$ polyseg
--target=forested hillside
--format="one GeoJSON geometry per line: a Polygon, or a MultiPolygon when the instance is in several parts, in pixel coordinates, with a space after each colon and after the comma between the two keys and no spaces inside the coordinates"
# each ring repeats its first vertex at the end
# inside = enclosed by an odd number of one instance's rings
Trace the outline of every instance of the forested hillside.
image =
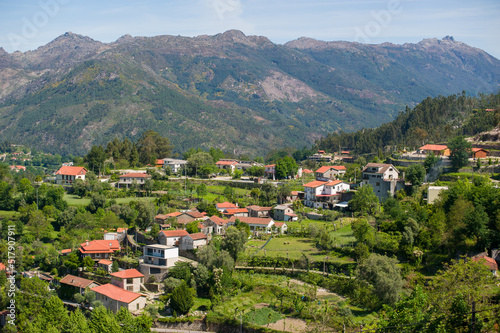
{"type": "Polygon", "coordinates": [[[61,154],[83,155],[94,145],[104,144],[116,138],[136,141],[145,130],[153,130],[171,139],[175,152],[182,152],[193,146],[212,147],[236,153],[261,154],[283,146],[303,147],[332,132],[348,132],[365,127],[374,127],[392,119],[408,105],[412,106],[429,96],[456,94],[464,90],[470,95],[497,91],[500,83],[500,61],[484,52],[448,37],[441,40],[429,39],[416,44],[396,45],[392,44],[370,45],[342,42],[324,42],[303,38],[283,45],[275,44],[261,36],[247,36],[233,29],[222,34],[190,38],[177,36],[135,37],[126,35],[112,43],[103,43],[69,32],[34,51],[10,53],[0,50],[0,141],[6,139],[61,154]]]}
{"type": "Polygon", "coordinates": [[[445,142],[452,137],[458,135],[472,136],[478,133],[492,129],[500,122],[499,108],[500,104],[500,93],[475,97],[470,97],[463,93],[446,97],[427,98],[412,109],[408,108],[397,116],[395,120],[374,129],[365,129],[350,133],[343,132],[330,134],[316,143],[318,148],[329,151],[338,151],[340,147],[353,150],[358,154],[369,153],[374,153],[383,148],[389,146],[393,149],[417,148],[427,143],[436,143],[445,142]]]}

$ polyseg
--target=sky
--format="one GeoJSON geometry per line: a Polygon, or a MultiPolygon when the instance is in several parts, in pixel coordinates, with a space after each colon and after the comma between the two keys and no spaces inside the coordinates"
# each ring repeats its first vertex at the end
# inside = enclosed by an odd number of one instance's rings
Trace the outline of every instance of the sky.
{"type": "Polygon", "coordinates": [[[301,37],[309,37],[326,41],[352,41],[374,44],[389,42],[397,44],[416,43],[426,38],[442,38],[448,35],[460,41],[481,49],[500,60],[500,0],[494,0],[316,0],[182,0],[98,0],[0,0],[0,46],[8,52],[33,50],[70,31],[103,42],[111,42],[126,34],[135,36],[178,35],[184,36],[211,35],[234,29],[242,30],[246,35],[263,35],[279,45],[301,37]]]}

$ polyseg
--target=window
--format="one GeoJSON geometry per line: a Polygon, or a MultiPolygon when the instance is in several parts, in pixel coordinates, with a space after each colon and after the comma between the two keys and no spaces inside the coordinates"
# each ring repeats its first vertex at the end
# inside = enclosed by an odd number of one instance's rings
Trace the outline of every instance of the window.
{"type": "Polygon", "coordinates": [[[133,279],[132,278],[128,278],[126,281],[127,284],[132,284],[133,283],[133,279]]]}

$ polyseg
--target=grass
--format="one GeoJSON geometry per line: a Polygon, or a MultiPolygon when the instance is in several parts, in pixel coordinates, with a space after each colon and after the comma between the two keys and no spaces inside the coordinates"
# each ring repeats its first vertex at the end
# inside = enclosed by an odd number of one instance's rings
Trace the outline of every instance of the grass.
{"type": "Polygon", "coordinates": [[[251,311],[244,314],[243,319],[246,322],[258,325],[266,325],[269,323],[274,323],[283,318],[284,318],[284,315],[273,310],[267,307],[263,307],[263,308],[251,310],[251,311]]]}
{"type": "Polygon", "coordinates": [[[18,212],[14,211],[6,211],[0,210],[0,219],[5,219],[3,218],[11,219],[18,216],[19,214],[18,212]]]}

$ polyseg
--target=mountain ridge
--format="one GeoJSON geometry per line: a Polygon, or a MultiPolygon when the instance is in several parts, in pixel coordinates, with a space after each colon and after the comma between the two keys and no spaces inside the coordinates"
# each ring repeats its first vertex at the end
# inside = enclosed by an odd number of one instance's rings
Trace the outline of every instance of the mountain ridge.
{"type": "Polygon", "coordinates": [[[144,131],[153,128],[163,135],[171,137],[177,151],[194,146],[208,146],[250,154],[286,146],[302,147],[333,131],[351,131],[365,127],[373,127],[391,120],[408,105],[413,106],[428,96],[447,95],[466,91],[472,94],[496,91],[500,85],[500,61],[484,52],[448,37],[398,45],[389,43],[372,45],[347,42],[325,42],[307,38],[300,38],[282,45],[273,43],[265,36],[247,36],[239,30],[230,30],[220,34],[189,37],[166,35],[147,37],[124,35],[110,43],[103,43],[86,36],[68,32],[33,51],[8,53],[0,50],[0,112],[0,137],[33,144],[50,151],[62,151],[58,141],[65,142],[62,149],[65,153],[83,153],[94,144],[103,144],[116,136],[134,139],[144,131]],[[60,122],[61,115],[67,116],[72,121],[60,122]],[[161,98],[162,93],[172,99],[161,98]],[[82,131],[76,138],[74,131],[82,131]]]}

